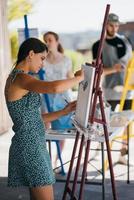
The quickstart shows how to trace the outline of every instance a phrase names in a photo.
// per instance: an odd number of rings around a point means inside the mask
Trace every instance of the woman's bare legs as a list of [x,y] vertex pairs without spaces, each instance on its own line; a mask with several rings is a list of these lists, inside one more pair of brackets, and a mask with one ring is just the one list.
[[[59,141],[59,142],[61,153],[62,154],[65,144],[65,140],[63,140]],[[58,159],[58,155],[57,154],[55,160],[54,164],[54,168],[58,167],[57,166],[57,162],[59,158]]]
[[128,155],[128,147],[126,139],[127,137],[127,131],[126,129],[123,134],[123,137],[126,137],[125,139],[122,139],[122,147],[121,145],[119,160],[117,161],[118,163],[123,165],[127,165],[127,160],[125,156],[127,153]]
[[54,200],[53,188],[52,185],[47,185],[49,186],[36,187],[30,188],[30,192],[32,195],[32,200]]

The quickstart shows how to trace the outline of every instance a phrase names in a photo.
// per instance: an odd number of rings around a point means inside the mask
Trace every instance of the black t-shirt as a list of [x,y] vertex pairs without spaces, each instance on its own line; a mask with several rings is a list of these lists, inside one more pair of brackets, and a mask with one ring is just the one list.
[[[125,55],[126,53],[126,46],[123,40],[120,38],[116,36],[117,37],[115,37],[111,39],[107,39],[105,40],[107,44],[108,44],[116,48],[117,52],[117,55],[119,59]],[[97,53],[99,45],[99,40],[95,43],[94,44],[92,48],[93,59],[96,59],[97,55]]]

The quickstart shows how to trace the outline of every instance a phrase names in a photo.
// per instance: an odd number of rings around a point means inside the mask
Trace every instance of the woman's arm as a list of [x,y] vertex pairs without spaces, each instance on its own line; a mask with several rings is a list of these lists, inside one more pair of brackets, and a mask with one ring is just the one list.
[[55,112],[47,113],[42,114],[42,117],[45,123],[47,123],[55,120],[61,117],[62,116],[66,115],[71,112],[75,110],[76,106],[76,101],[70,103],[63,109]]
[[40,93],[61,93],[66,90],[72,87],[80,82],[84,79],[84,74],[82,70],[76,72],[74,77],[69,79],[53,81],[49,82],[39,80],[29,75],[21,73],[20,75],[19,73],[15,81],[17,85],[17,86],[21,87],[21,88],[26,90],[35,92]]

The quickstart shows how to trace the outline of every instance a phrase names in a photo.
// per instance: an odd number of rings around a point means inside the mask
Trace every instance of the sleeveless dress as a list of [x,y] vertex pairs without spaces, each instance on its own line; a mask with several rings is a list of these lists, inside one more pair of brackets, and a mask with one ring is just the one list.
[[[6,101],[9,113],[12,119],[14,125],[13,126],[14,135],[12,141],[9,152],[8,178],[8,186],[24,186],[33,187],[49,185],[55,183],[55,178],[53,172],[49,155],[47,149],[46,150],[45,131],[44,124],[40,112],[41,100],[39,94],[34,92],[29,92],[19,100],[11,101]],[[24,73],[23,70],[14,69],[11,73],[11,81],[14,81],[18,73]]]

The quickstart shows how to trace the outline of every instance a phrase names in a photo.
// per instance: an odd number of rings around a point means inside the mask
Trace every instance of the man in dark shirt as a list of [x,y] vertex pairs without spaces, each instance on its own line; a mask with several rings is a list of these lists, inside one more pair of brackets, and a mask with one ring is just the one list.
[[[102,55],[102,59],[104,66],[104,78],[102,88],[103,86],[104,93],[104,97],[108,100],[112,107],[112,110],[114,110],[116,106],[120,101],[124,80],[125,69],[128,63],[128,62],[132,55],[132,48],[127,38],[121,35],[117,34],[119,27],[120,22],[119,21],[119,17],[111,12],[108,17],[108,21],[106,31],[106,37],[103,48]],[[94,59],[96,59],[99,44],[99,40],[93,44],[92,50],[93,58]],[[129,93],[127,99],[131,98]]]
[[[124,81],[125,69],[127,65],[129,60],[132,56],[132,49],[131,45],[127,39],[127,38],[118,34],[117,33],[119,29],[120,22],[119,21],[119,17],[115,14],[111,13],[108,17],[108,21],[106,29],[106,39],[105,39],[103,48],[102,53],[102,60],[104,67],[103,76],[104,74],[104,79],[102,83],[102,86],[104,94],[104,97],[110,104],[113,111],[119,102],[120,104],[120,100],[123,88]],[[93,44],[92,49],[93,59],[96,59],[98,50],[99,44],[100,41],[98,41]],[[131,93],[129,93],[127,97],[127,99],[125,103],[124,109],[129,109],[131,104]],[[123,161],[124,163],[124,160],[122,156],[126,154],[127,150],[127,148],[125,144],[123,144],[121,150],[121,155],[120,159],[121,163]]]

